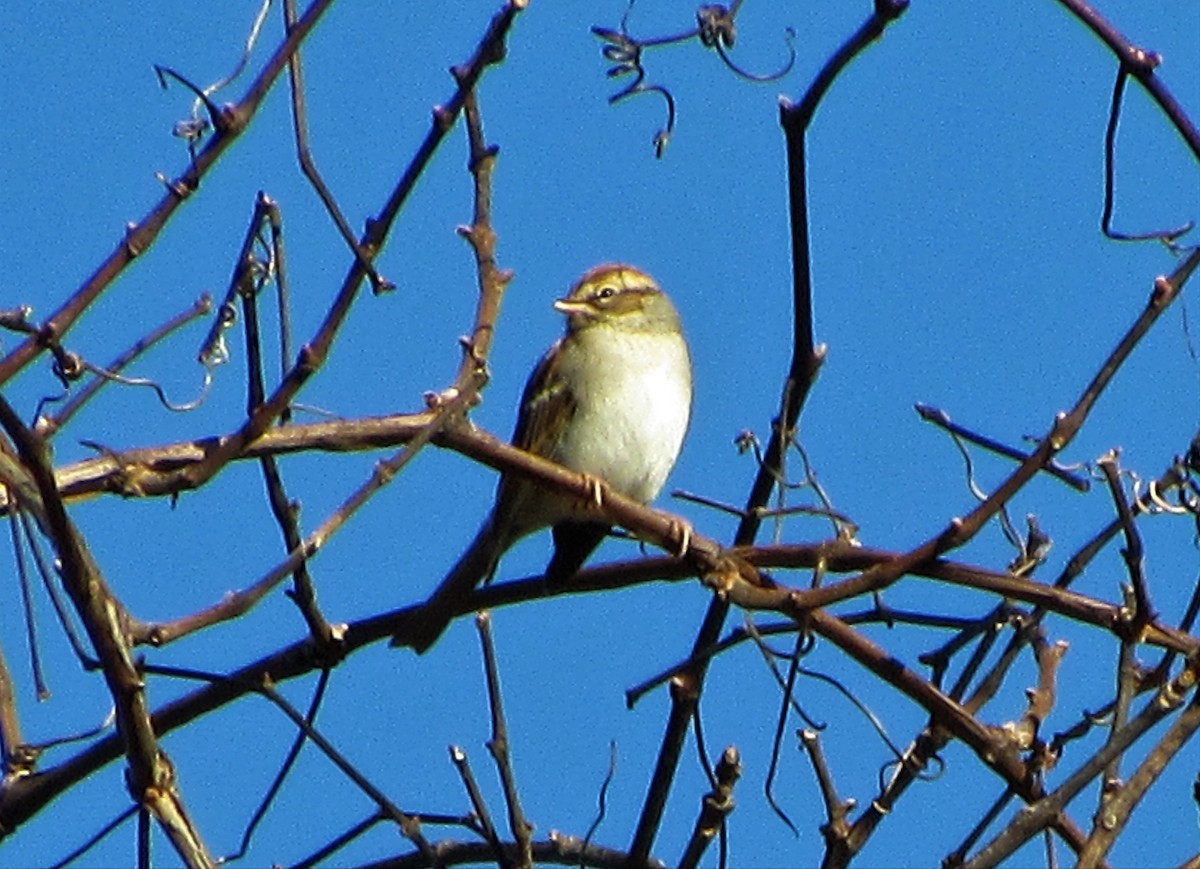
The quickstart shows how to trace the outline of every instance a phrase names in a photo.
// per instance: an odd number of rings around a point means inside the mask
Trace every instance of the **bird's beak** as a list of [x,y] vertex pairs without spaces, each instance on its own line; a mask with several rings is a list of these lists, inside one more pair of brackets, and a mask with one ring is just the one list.
[[586,302],[565,298],[554,301],[553,306],[556,310],[569,316],[572,315],[587,316],[593,308]]

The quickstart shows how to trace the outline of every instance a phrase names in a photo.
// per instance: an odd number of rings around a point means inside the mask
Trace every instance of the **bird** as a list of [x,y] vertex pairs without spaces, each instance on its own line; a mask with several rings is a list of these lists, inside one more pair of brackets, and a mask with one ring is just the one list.
[[[588,270],[553,307],[566,317],[565,333],[540,359],[525,385],[512,444],[522,449],[608,483],[615,490],[646,505],[658,495],[679,454],[690,421],[693,386],[691,357],[677,309],[655,280],[641,269],[621,263],[605,263]],[[519,540],[549,526],[555,549],[545,571],[546,584],[557,587],[571,578],[612,528],[597,517],[593,504],[576,496],[553,492],[518,474],[504,473],[499,480],[492,509],[474,539],[425,604],[413,610],[392,638],[392,646],[408,646],[423,654],[437,641],[454,617],[464,596],[493,576],[502,555]]]

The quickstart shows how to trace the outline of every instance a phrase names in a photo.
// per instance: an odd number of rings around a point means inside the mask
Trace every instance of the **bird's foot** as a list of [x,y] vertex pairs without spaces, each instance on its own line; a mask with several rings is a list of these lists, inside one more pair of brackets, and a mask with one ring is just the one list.
[[587,491],[587,501],[598,509],[603,508],[603,492],[604,482],[597,476],[587,473],[581,473],[582,480]]
[[674,544],[674,555],[681,559],[685,557],[689,550],[694,530],[692,525],[684,520],[674,516],[670,521],[670,525],[667,535],[668,542]]

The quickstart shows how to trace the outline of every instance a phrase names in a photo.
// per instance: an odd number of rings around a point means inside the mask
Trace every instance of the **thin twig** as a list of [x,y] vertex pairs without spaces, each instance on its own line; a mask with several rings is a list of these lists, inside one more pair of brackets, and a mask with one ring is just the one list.
[[1120,483],[1115,450],[1100,458],[1097,464],[1104,475],[1114,501],[1126,544],[1122,552],[1132,587],[1135,607],[1131,617],[1137,627],[1154,617],[1144,571],[1143,547],[1141,536],[1134,522],[1134,515]]
[[[303,173],[313,187],[339,233],[366,274],[374,293],[378,294],[395,288],[394,284],[379,275],[370,256],[359,242],[315,164],[308,139],[306,97],[300,49],[298,47],[289,60],[289,77],[294,135],[298,159]],[[290,32],[296,25],[295,0],[283,0],[283,10],[286,30]]]
[[[294,766],[307,739],[307,731],[299,729],[276,775],[264,793],[262,798],[247,824],[237,851],[222,858],[221,862],[226,863],[241,859],[248,851],[253,834],[265,816],[272,803]],[[323,670],[320,674],[307,712],[304,719],[309,729],[313,728],[317,713],[324,698],[329,681],[329,670]]]
[[[825,354],[814,342],[811,265],[808,228],[805,135],[819,103],[836,77],[850,61],[881,35],[887,24],[902,12],[907,3],[899,0],[887,11],[884,4],[878,5],[864,24],[828,61],[807,89],[804,99],[797,106],[785,105],[780,115],[787,142],[793,277],[792,298],[794,309],[792,355],[781,393],[780,409],[764,459],[746,500],[745,514],[735,534],[735,543],[742,546],[754,540],[762,523],[755,512],[767,504],[800,413]],[[721,595],[715,595],[694,640],[691,656],[697,665],[678,678],[691,682],[691,689],[673,701],[654,770],[630,849],[635,859],[647,860],[660,826],[670,785],[677,768],[689,722],[707,672],[706,650],[718,640],[731,602]]]
[[[288,407],[303,386],[322,365],[353,304],[366,273],[356,257],[312,339],[300,351],[298,358],[272,393],[255,409],[237,433],[224,441],[201,462],[188,470],[187,483],[193,488],[202,485],[242,452],[249,443],[259,438]],[[449,101],[434,111],[430,130],[377,216],[370,221],[359,246],[372,257],[376,256],[385,242],[402,207],[460,112],[465,98],[488,66],[498,62],[503,56],[502,46],[515,17],[525,6],[524,0],[510,0],[492,19],[469,61],[457,77],[459,84]]]
[[83,843],[57,862],[51,865],[50,869],[64,869],[75,864],[78,859],[83,856],[131,817],[140,811],[139,807],[135,805],[126,808]]
[[1097,9],[1085,0],[1057,0],[1060,4],[1072,13],[1105,43],[1128,73],[1134,76],[1157,104],[1164,115],[1183,139],[1195,157],[1200,161],[1200,131],[1162,81],[1154,73],[1162,58],[1154,53],[1136,46],[1103,17]]
[[[1028,460],[1029,453],[1019,450],[953,422],[944,410],[920,402],[913,406],[921,419],[989,451],[1018,462]],[[1078,491],[1085,492],[1090,489],[1090,481],[1086,476],[1075,474],[1055,461],[1051,461],[1041,470],[1060,480]]]
[[314,869],[314,867],[329,865],[329,858],[346,846],[362,836],[380,823],[389,819],[383,813],[377,810],[362,820],[352,825],[343,832],[335,836],[319,848],[302,859],[291,865],[290,869]]
[[32,595],[32,585],[27,564],[25,548],[23,544],[20,521],[16,512],[10,514],[10,531],[18,577],[18,581],[26,629],[26,634],[30,657],[30,665],[38,700],[47,700],[51,693],[46,685],[40,657],[36,619]]
[[332,0],[315,0],[266,63],[239,103],[221,110],[226,123],[196,156],[185,172],[167,185],[167,191],[157,205],[138,223],[129,227],[114,251],[85,281],[80,288],[46,319],[35,334],[0,361],[0,385],[4,384],[38,355],[49,340],[60,340],[121,272],[151,245],[176,211],[193,193],[203,177],[246,128],[258,110],[270,87],[297,46],[301,43],[332,4]]
[[432,866],[438,865],[431,847],[421,831],[421,818],[402,811],[378,788],[369,780],[293,706],[276,690],[270,681],[265,681],[252,688],[269,700],[289,718],[303,735],[318,749],[352,782],[375,803],[380,812],[384,813],[399,826],[402,832],[422,853]]
[[[193,320],[206,315],[212,310],[212,299],[206,292],[190,307],[171,318],[139,340],[123,353],[114,358],[105,368],[106,372],[119,373],[149,349]],[[35,431],[48,437],[60,429],[104,386],[112,380],[96,374],[91,381],[67,400],[55,414],[39,418],[35,424]]]
[[528,869],[532,866],[531,835],[533,827],[526,819],[521,805],[509,751],[509,741],[494,645],[491,634],[490,617],[487,612],[480,612],[476,618],[484,661],[487,691],[491,716],[491,736],[486,745],[494,760],[503,786],[511,831],[518,845],[514,866],[518,869]]
[[821,829],[827,850],[821,866],[838,866],[848,855],[846,843],[849,830],[846,820],[848,814],[855,806],[855,800],[844,800],[840,799],[817,732],[805,729],[798,732],[800,743],[812,764],[826,812],[826,822]]
[[510,865],[493,823],[485,801],[473,774],[465,751],[457,745],[453,745],[448,749],[451,759],[460,776],[469,798],[474,816],[485,839],[492,844],[497,862],[504,867]]
[[[50,464],[48,442],[25,426],[8,402],[0,395],[0,422],[16,446],[24,468],[37,490],[20,496],[25,504],[43,523],[44,531],[53,542],[61,565],[60,576],[98,654],[107,687],[113,698],[128,765],[127,787],[132,798],[154,817],[180,857],[188,866],[211,866],[212,858],[184,804],[173,768],[152,727],[144,680],[134,667],[128,635],[131,620],[106,583],[80,532],[71,521],[59,495]],[[14,479],[4,480],[12,486]]]
[[[1060,815],[1066,806],[1084,786],[1103,771],[1112,758],[1125,750],[1151,728],[1183,703],[1185,696],[1195,688],[1196,672],[1187,667],[1177,678],[1163,688],[1143,707],[1142,711],[1060,785],[1055,791],[1040,799],[1026,811],[1018,814],[1010,824],[987,845],[963,865],[965,869],[978,869],[999,864]],[[1188,721],[1192,730],[1200,721],[1194,722]]]
[[730,745],[724,751],[715,769],[715,783],[712,790],[703,797],[700,811],[690,839],[677,865],[681,869],[694,869],[712,840],[725,826],[728,816],[734,809],[733,789],[742,772],[741,759],[736,747]]

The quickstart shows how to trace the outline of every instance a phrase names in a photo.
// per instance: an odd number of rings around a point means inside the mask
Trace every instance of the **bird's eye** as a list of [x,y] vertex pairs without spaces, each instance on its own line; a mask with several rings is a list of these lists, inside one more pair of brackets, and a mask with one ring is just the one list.
[[616,290],[611,286],[604,286],[597,291],[596,298],[602,300],[611,298],[616,294]]

